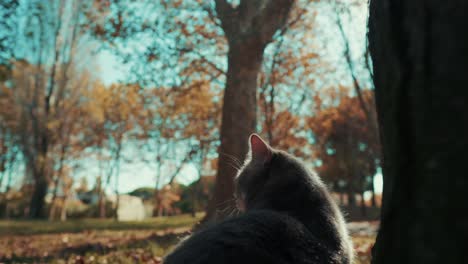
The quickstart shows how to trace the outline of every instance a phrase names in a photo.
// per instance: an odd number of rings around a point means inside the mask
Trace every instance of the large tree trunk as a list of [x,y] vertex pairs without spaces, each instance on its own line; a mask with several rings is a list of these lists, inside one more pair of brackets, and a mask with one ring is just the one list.
[[[41,218],[45,215],[43,215],[44,205],[44,199],[47,193],[48,185],[48,183],[44,175],[37,175],[37,174],[33,176],[35,176],[36,180],[35,179],[34,189],[33,193],[31,197],[29,213],[29,217],[37,219],[37,218]],[[35,172],[38,173],[40,172]]]
[[215,184],[213,201],[211,205],[213,210],[217,213],[217,217],[224,218],[235,205],[233,201],[233,189],[234,191],[233,179],[237,172],[237,167],[244,158],[248,150],[247,144],[249,135],[255,131],[256,119],[256,98],[257,78],[260,68],[262,60],[263,48],[256,43],[234,43],[233,47],[230,48],[228,58],[228,67],[226,87],[224,96],[223,111],[221,130],[221,145],[219,151],[219,157],[218,170]]
[[223,102],[221,132],[220,130],[221,143],[219,151],[218,168],[215,186],[214,195],[210,202],[205,220],[221,220],[231,213],[234,208],[233,193],[234,189],[233,180],[237,172],[234,163],[242,162],[248,150],[247,144],[249,135],[256,130],[257,88],[257,77],[260,70],[265,46],[271,41],[274,33],[286,24],[289,12],[295,0],[258,1],[242,0],[236,8],[225,0],[216,0],[216,11],[229,44],[227,76]]
[[468,235],[468,206],[466,195],[468,188],[468,178],[466,174],[468,139],[468,49],[467,21],[468,5],[467,0],[441,1],[408,0],[372,0],[370,7],[370,45],[373,61],[376,96],[384,158],[383,168],[384,184],[381,226],[373,253],[373,263],[466,263],[466,239]]

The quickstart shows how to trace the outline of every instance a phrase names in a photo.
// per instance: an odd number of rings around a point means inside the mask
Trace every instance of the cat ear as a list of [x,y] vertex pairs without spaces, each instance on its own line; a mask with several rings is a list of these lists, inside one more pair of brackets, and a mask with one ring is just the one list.
[[270,161],[272,156],[272,150],[270,146],[265,142],[263,140],[260,136],[256,134],[252,134],[249,139],[250,145],[250,149],[252,157],[253,160],[257,160],[266,163]]

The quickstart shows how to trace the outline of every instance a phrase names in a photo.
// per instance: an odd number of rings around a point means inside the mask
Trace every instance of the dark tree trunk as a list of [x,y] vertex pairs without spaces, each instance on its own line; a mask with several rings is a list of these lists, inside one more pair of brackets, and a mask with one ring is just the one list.
[[192,190],[192,194],[191,201],[192,199],[191,211],[191,215],[192,217],[196,217],[196,195],[194,190]]
[[118,212],[120,204],[120,200],[119,196],[118,191],[114,192],[116,193],[116,202],[114,212],[113,211],[114,220],[117,221],[119,220],[119,216]]
[[40,172],[36,172],[35,175],[36,179],[35,181],[33,193],[31,197],[29,213],[29,217],[35,219],[44,217],[44,199],[47,193],[48,185],[48,183],[44,176],[36,175]]
[[360,207],[361,205],[361,214],[363,217],[367,216],[367,210],[365,202],[364,193],[365,192],[361,192],[360,194],[361,200]]
[[248,138],[250,134],[256,131],[257,87],[257,77],[260,70],[265,46],[271,41],[274,33],[286,24],[288,15],[294,0],[264,1],[262,6],[258,1],[242,0],[236,8],[225,0],[216,0],[216,10],[229,44],[227,76],[223,102],[221,131],[220,132],[221,144],[219,150],[218,168],[214,191],[214,195],[210,201],[205,220],[221,220],[229,214],[235,205],[233,199],[234,184],[233,179],[238,170],[233,166],[233,159],[237,163],[243,162],[248,149]]
[[103,218],[102,219],[106,218],[106,201],[104,189],[99,192],[98,205],[99,218]]
[[232,200],[234,187],[233,183],[233,179],[237,171],[235,164],[243,160],[248,150],[248,138],[251,133],[255,132],[256,118],[256,99],[257,77],[262,61],[263,47],[256,43],[234,43],[234,47],[230,48],[228,58],[228,68],[226,86],[224,98],[223,111],[221,130],[221,145],[219,151],[219,157],[218,170],[215,185],[213,202],[211,210],[214,210],[220,214],[214,217],[223,218],[231,208],[235,206]]
[[468,188],[468,179],[466,172],[468,141],[468,51],[467,18],[468,0],[442,1],[406,0],[372,0],[370,6],[370,31],[369,40],[374,69],[376,96],[384,158],[383,167],[384,184],[381,226],[373,253],[373,263],[466,263],[466,239],[468,235],[468,206],[466,195]]
[[[192,217],[195,217],[196,215],[196,211],[197,199],[198,193],[199,195],[198,187],[201,186],[201,179],[199,178],[198,180],[193,183],[193,186],[191,192],[191,204],[192,202],[191,209],[191,213]],[[199,169],[199,174],[201,173]]]
[[346,189],[347,194],[347,198],[348,206],[350,207],[354,207],[356,206],[356,202],[355,193],[351,185],[351,183],[348,183],[347,190]]

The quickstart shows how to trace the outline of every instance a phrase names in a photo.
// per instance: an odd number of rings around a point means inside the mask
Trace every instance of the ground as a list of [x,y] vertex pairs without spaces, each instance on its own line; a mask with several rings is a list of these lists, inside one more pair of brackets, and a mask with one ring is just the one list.
[[[198,214],[195,218],[185,215],[174,217],[169,217],[146,220],[142,222],[116,222],[112,220],[92,220],[70,221],[62,223],[58,222],[36,221],[0,221],[0,263],[120,263],[160,263],[162,256],[182,237],[188,234],[191,226],[203,216]],[[370,263],[370,250],[374,242],[377,222],[356,222],[349,225],[357,253],[357,263]]]

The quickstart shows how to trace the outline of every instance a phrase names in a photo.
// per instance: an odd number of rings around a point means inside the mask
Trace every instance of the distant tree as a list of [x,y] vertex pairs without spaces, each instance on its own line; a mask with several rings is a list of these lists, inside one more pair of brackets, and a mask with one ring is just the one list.
[[68,93],[68,82],[70,78],[71,65],[76,62],[76,54],[79,53],[76,45],[81,35],[80,27],[81,23],[81,16],[84,6],[78,3],[70,3],[62,1],[50,1],[46,4],[42,1],[24,1],[16,8],[21,9],[21,21],[18,20],[16,24],[23,24],[23,31],[11,30],[2,31],[2,35],[4,34],[15,41],[10,53],[11,57],[13,75],[9,86],[15,98],[17,115],[18,119],[16,132],[20,135],[18,141],[29,176],[34,181],[34,188],[29,209],[30,217],[35,218],[43,216],[44,198],[47,192],[54,166],[51,152],[53,151],[55,138],[54,133],[58,125],[57,116],[66,112],[63,108],[65,99],[73,97],[75,93]]
[[16,143],[17,138],[11,129],[16,119],[11,100],[11,90],[6,86],[4,82],[11,79],[12,60],[14,55],[15,42],[16,34],[15,30],[17,29],[16,25],[18,21],[17,10],[19,4],[17,0],[5,0],[0,3],[0,17],[2,17],[0,24],[0,109],[0,191],[6,175],[9,176],[6,180],[7,182],[6,191],[8,191],[11,182],[11,169],[10,165],[12,165],[16,159],[18,151]]
[[468,208],[467,198],[468,180],[466,173],[468,138],[468,91],[466,87],[468,80],[468,37],[466,33],[467,23],[468,2],[463,0],[449,1],[435,1],[407,0],[403,1],[373,0],[370,4],[369,41],[373,64],[376,99],[383,149],[383,201],[380,227],[373,253],[373,263],[466,263],[466,239],[468,233],[466,212]]
[[18,137],[13,128],[15,127],[17,121],[17,117],[14,105],[14,101],[12,101],[12,91],[3,84],[0,84],[0,190],[2,189],[5,177],[7,177],[5,191],[8,191],[10,187],[13,166],[18,159],[19,149],[17,144],[18,142]]
[[0,22],[0,82],[5,81],[8,77],[10,71],[11,61],[14,57],[14,52],[16,39],[17,35],[18,12],[19,0],[4,0],[0,2],[0,17],[2,18]]
[[[146,115],[142,110],[143,102],[143,98],[139,92],[139,85],[124,85],[114,84],[108,87],[98,83],[91,90],[90,97],[94,99],[88,103],[86,107],[89,117],[87,121],[89,126],[87,132],[91,140],[90,144],[98,150],[99,154],[104,154],[98,157],[101,163],[103,181],[99,193],[99,199],[100,217],[104,218],[106,213],[104,191],[108,187],[112,180],[115,184],[114,188],[118,206],[119,200],[118,186],[119,180],[121,163],[123,159],[124,148],[132,137],[139,137],[135,134],[139,130],[142,118]],[[104,164],[103,157],[107,157]]]
[[[315,140],[314,149],[318,173],[333,186],[336,191],[347,193],[349,205],[354,205],[355,201],[354,197],[357,193],[361,195],[362,206],[363,210],[365,209],[364,198],[364,192],[369,190],[373,192],[373,178],[379,165],[380,157],[380,151],[379,142],[373,129],[369,123],[366,115],[361,106],[357,96],[353,97],[345,95],[340,98],[338,105],[320,108],[320,100],[317,104],[318,109],[313,117],[309,118],[307,123],[312,131]],[[366,105],[373,105],[373,91],[369,90],[364,90],[361,94]]]

